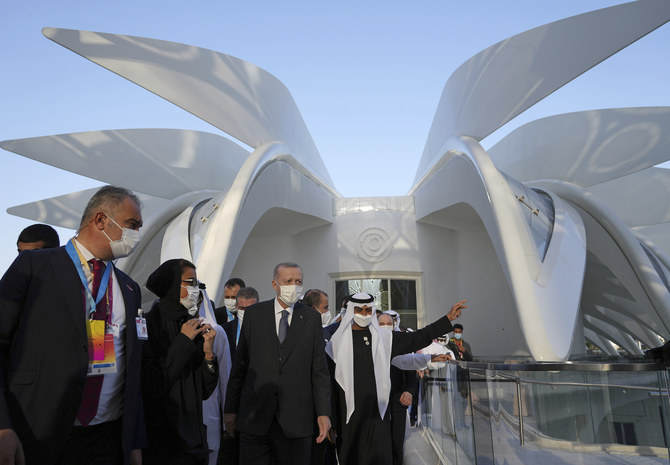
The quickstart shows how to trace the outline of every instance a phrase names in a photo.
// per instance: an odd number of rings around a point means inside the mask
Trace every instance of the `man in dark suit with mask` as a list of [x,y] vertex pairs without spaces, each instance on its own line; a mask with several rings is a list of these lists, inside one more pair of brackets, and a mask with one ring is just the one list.
[[142,346],[138,337],[141,327],[135,321],[141,302],[140,287],[124,273],[114,267],[112,260],[130,254],[139,240],[139,229],[142,225],[140,202],[133,193],[123,188],[104,186],[92,197],[84,211],[77,236],[64,247],[22,252],[0,280],[0,463],[22,463],[24,456],[26,464],[141,464],[141,448],[146,446],[140,382]]
[[330,379],[326,362],[320,316],[312,309],[297,302],[302,291],[302,269],[296,264],[287,262],[275,266],[272,284],[277,298],[253,305],[246,313],[229,381],[226,399],[224,419],[228,433],[237,430],[240,434],[240,464],[269,464],[272,458],[277,465],[309,464],[315,414],[320,433],[316,442],[323,442],[330,428]]

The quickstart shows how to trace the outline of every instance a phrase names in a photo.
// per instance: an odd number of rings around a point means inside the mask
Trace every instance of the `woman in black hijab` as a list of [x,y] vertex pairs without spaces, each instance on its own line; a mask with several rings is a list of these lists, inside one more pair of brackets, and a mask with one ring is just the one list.
[[213,350],[215,331],[209,324],[202,324],[202,320],[196,316],[198,299],[200,294],[194,265],[185,259],[173,259],[165,262],[149,276],[146,287],[159,297],[146,317],[148,338],[143,350],[143,385],[148,444],[143,456],[145,465],[160,464],[206,464],[209,453],[202,411],[202,401],[210,396],[218,382],[218,368]]

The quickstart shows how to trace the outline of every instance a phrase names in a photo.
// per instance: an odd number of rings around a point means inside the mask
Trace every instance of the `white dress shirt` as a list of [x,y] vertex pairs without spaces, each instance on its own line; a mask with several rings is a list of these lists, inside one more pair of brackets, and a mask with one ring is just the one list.
[[[125,304],[118,280],[114,275],[112,281],[112,327],[117,369],[116,373],[104,375],[96,416],[92,419],[89,425],[93,425],[115,420],[121,416],[123,404],[123,391],[125,375],[125,333],[126,325]],[[75,239],[76,246],[87,262],[95,257],[88,249]],[[89,290],[92,291],[92,274],[87,272]],[[111,261],[105,261],[105,266],[111,266]],[[79,420],[75,419],[75,425],[80,425]]]
[[285,308],[282,307],[277,298],[275,298],[274,301],[275,318],[276,328],[276,332],[278,336],[279,330],[279,326],[282,315],[282,310],[286,310],[289,312],[288,319],[289,328],[292,320],[293,306]]

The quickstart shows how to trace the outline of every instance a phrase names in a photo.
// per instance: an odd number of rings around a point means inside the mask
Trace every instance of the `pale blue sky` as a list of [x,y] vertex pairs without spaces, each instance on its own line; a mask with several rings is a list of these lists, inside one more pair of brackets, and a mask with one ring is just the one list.
[[[4,3],[2,9],[0,95],[0,140],[93,130],[150,127],[194,129],[220,134],[218,130],[175,106],[46,39],[40,32],[44,26],[80,29],[157,38],[209,48],[244,59],[271,72],[289,88],[338,190],[345,196],[404,195],[410,187],[443,86],[451,73],[472,55],[502,39],[531,28],[573,15],[622,2],[601,0],[416,1],[261,2],[195,1],[28,1]],[[572,111],[610,107],[670,105],[670,59],[670,25],[665,25],[556,92],[483,141],[486,148],[515,127],[537,118]],[[5,270],[14,258],[16,235],[31,222],[6,214],[7,207],[97,186],[102,184],[1,150],[3,164],[0,203],[0,270]],[[70,237],[71,231],[59,230],[62,243]]]

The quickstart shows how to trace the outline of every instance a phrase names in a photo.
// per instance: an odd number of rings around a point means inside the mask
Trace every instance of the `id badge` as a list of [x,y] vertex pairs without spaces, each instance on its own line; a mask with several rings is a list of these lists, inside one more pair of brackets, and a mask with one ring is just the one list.
[[86,325],[88,342],[89,358],[90,361],[99,361],[104,360],[105,356],[105,320],[94,320],[86,319]]
[[[87,327],[91,329],[91,335],[97,334],[101,331],[103,333],[102,342],[102,355],[95,353],[100,351],[98,344],[98,339],[89,340],[89,358],[90,356],[87,376],[92,376],[116,373],[117,369],[116,364],[114,340],[114,335],[110,333],[105,335],[105,325],[103,320],[87,320],[90,322]],[[102,327],[100,330],[98,323],[102,323]],[[94,351],[90,351],[92,343]]]
[[136,324],[137,336],[139,340],[148,340],[148,334],[146,320],[145,318],[139,316],[135,318],[136,322]]

